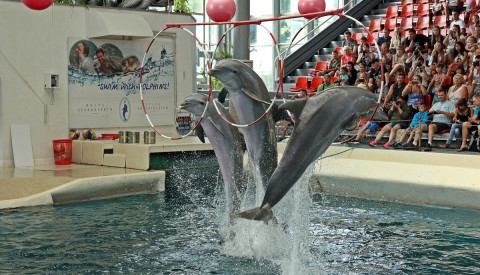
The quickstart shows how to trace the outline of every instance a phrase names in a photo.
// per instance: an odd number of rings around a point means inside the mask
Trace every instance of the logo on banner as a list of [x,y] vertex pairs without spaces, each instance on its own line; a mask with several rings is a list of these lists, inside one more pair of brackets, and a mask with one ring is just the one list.
[[127,97],[123,97],[120,102],[119,107],[119,113],[120,117],[123,122],[128,122],[128,121],[130,118],[131,110],[131,106],[129,101]]

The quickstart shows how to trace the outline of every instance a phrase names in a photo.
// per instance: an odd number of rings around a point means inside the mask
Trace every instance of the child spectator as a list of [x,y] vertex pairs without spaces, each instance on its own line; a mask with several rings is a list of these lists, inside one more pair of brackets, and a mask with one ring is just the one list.
[[361,139],[365,138],[368,134],[373,133],[375,133],[380,127],[376,122],[370,121],[364,126],[365,128],[365,129],[359,133],[357,135],[354,140],[353,144],[358,144]]
[[[421,137],[422,133],[427,130],[428,116],[425,103],[420,103],[418,106],[418,112],[414,116],[409,126],[403,133],[400,139],[399,143],[403,143],[402,146],[405,149],[414,147],[418,147],[417,146]],[[410,134],[408,140],[404,143],[405,139],[408,134]],[[413,139],[413,144],[412,142]]]
[[457,145],[457,149],[461,149],[462,139],[462,127],[463,123],[468,121],[472,114],[472,110],[468,107],[467,100],[462,97],[457,103],[457,108],[454,115],[453,120],[452,118],[453,123],[450,130],[450,134],[445,144],[439,146],[442,148],[448,148],[452,141],[455,135]]
[[[390,123],[384,126],[380,132],[377,136],[374,141],[372,141],[369,145],[373,147],[377,147],[377,142],[386,134],[384,133],[390,132],[389,140],[383,146],[386,148],[391,148],[392,144],[395,140],[396,132],[400,129],[407,127],[408,124],[407,121],[411,113],[411,108],[405,102],[404,97],[400,96],[393,102],[392,106],[388,112],[388,117],[390,117]],[[392,146],[399,146],[396,143]]]
[[473,115],[468,119],[468,121],[463,123],[462,128],[462,142],[461,146],[457,150],[457,152],[464,151],[468,150],[467,142],[467,138],[471,128],[475,127],[480,131],[480,95],[474,95],[473,98],[473,103],[475,107],[473,111]]
[[430,83],[427,88],[428,93],[429,95],[433,95],[434,93],[434,89],[438,88],[440,89],[444,86],[445,86],[446,75],[443,72],[443,65],[444,64],[440,63],[436,65],[436,74],[434,74]]
[[337,76],[339,79],[339,85],[348,85],[349,79],[350,79],[347,73],[347,68],[344,66],[342,66],[338,75]]

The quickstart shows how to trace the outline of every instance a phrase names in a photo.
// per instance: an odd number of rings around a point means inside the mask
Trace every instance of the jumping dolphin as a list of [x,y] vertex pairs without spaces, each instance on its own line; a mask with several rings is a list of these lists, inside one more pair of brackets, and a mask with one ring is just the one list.
[[374,109],[377,99],[372,93],[358,87],[339,87],[330,89],[319,95],[309,98],[291,101],[281,105],[280,109],[286,109],[292,112],[297,119],[291,136],[287,144],[281,160],[270,180],[262,203],[259,208],[255,208],[232,216],[232,218],[243,218],[262,221],[266,222],[272,218],[272,212],[271,208],[279,202],[302,175],[309,165],[318,159],[344,129],[357,124],[365,114]]
[[[271,101],[269,97],[267,88],[262,80],[252,69],[242,62],[234,59],[226,59],[218,62],[215,67],[208,72],[208,74],[219,79],[228,91],[236,109],[241,124],[247,124],[252,122],[262,116],[267,109]],[[264,188],[266,188],[268,180],[271,176],[277,165],[277,155],[275,125],[271,111],[264,118],[253,125],[243,129],[244,136],[248,153],[255,166],[259,171]]]
[[[244,152],[243,145],[243,141],[239,129],[226,123],[217,113],[213,101],[210,99],[205,115],[197,129],[197,134],[200,140],[205,143],[204,134],[208,137],[217,158],[224,183],[227,202],[227,206],[230,213],[238,210],[240,202],[240,197],[244,189],[242,185],[243,169],[243,156]],[[184,102],[180,105],[180,108],[192,113],[199,119],[203,113],[207,102],[208,97],[203,94],[192,94],[186,98]],[[223,116],[231,121],[231,117],[227,110],[219,103],[218,107]]]

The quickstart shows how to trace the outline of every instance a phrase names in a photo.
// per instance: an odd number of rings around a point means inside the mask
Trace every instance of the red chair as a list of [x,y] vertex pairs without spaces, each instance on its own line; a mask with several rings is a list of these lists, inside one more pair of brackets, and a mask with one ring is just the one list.
[[384,29],[395,30],[397,26],[397,19],[395,18],[388,18],[385,20]]
[[289,88],[289,91],[296,92],[300,91],[302,89],[308,89],[308,78],[306,77],[298,77],[296,83],[296,87],[294,88]]
[[440,34],[444,37],[447,36],[448,30],[449,29],[444,28],[440,30]]
[[321,77],[314,77],[311,82],[310,88],[307,89],[308,92],[316,92],[319,86],[319,85],[323,84],[323,78]]
[[315,70],[318,71],[323,71],[327,69],[327,62],[323,61],[319,61],[316,63]]
[[362,33],[353,33],[352,35],[352,39],[356,40],[358,44],[359,43],[361,42],[361,38],[365,35]]
[[331,83],[333,83],[339,80],[339,77],[332,76],[331,79]]
[[416,34],[422,34],[428,37],[429,35],[429,30],[427,29],[416,29]]
[[394,5],[396,6],[391,6],[387,7],[386,16],[386,18],[394,18],[398,17],[398,7],[400,6]]
[[416,25],[416,29],[421,29],[421,30],[425,29],[429,29],[430,27],[430,19],[427,15],[427,17],[418,17],[418,19]]
[[414,1],[412,0],[402,0],[401,3],[401,5],[409,5],[413,4]]
[[432,99],[431,95],[427,95],[429,94],[423,96],[424,98],[424,102],[426,106],[426,109],[427,111],[431,108],[432,104]]
[[408,84],[410,82],[410,78],[407,76],[405,76],[404,83]]
[[446,76],[444,84],[446,86],[451,86],[452,84],[452,77],[448,76]]
[[433,26],[437,26],[441,28],[446,28],[447,26],[447,22],[446,15],[442,15],[438,16],[434,16],[433,25]]
[[425,4],[430,3],[430,0],[417,0],[416,3],[419,4]]
[[404,19],[403,17],[400,26],[401,30],[403,31],[407,31],[412,28],[413,28],[413,18],[409,17],[405,17]]
[[381,25],[381,19],[374,19],[370,21],[369,27],[369,31],[372,32],[378,32],[382,30]]
[[425,16],[429,16],[430,8],[428,3],[426,4],[421,4],[417,6],[416,16],[420,16],[424,17]]
[[379,33],[372,33],[372,35],[368,35],[367,38],[367,44],[371,45],[375,43],[374,42],[378,40]]
[[[341,57],[342,54],[343,56],[343,47],[336,47],[335,49]],[[353,49],[351,49],[352,51],[353,53]]]
[[414,6],[412,5],[405,5],[404,7],[403,5],[401,12],[400,17],[413,17],[414,13]]

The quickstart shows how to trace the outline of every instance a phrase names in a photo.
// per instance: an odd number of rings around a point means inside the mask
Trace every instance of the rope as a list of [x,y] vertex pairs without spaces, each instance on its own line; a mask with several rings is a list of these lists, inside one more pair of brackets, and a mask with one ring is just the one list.
[[356,149],[354,148],[350,148],[346,150],[344,150],[344,151],[333,154],[327,156],[323,156],[317,159],[317,161],[331,157],[342,154],[349,151]]

